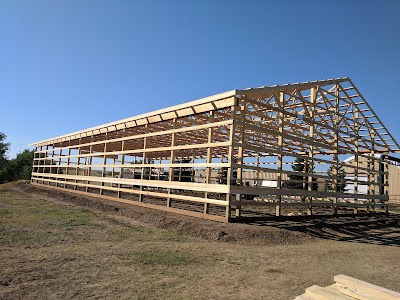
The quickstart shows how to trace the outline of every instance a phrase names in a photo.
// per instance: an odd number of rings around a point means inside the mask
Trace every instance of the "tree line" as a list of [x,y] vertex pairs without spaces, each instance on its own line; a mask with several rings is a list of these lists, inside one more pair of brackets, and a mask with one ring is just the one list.
[[[309,183],[308,182],[308,177],[301,174],[302,173],[313,173],[315,168],[312,168],[310,163],[302,158],[297,158],[292,165],[293,172],[299,172],[300,174],[292,174],[288,175],[289,181],[284,187],[292,189],[308,190]],[[343,166],[339,165],[335,166],[333,163],[328,170],[326,179],[325,184],[325,191],[334,192],[346,192],[346,180],[345,178],[346,174]],[[311,188],[314,192],[318,190],[317,178],[313,177],[312,178]],[[334,186],[335,181],[334,179],[336,176],[336,189]],[[333,174],[336,169],[336,175]]]
[[10,143],[5,142],[6,136],[4,133],[0,132],[0,184],[13,181],[22,179],[24,180],[28,180],[31,178],[32,166],[34,154],[33,150],[26,149],[18,154],[14,159],[8,159],[6,155],[10,148]]

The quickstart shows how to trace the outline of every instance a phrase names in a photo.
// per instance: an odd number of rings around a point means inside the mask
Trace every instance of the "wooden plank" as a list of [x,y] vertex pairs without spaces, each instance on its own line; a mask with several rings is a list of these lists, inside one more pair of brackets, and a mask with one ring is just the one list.
[[318,300],[318,298],[310,297],[312,296],[304,294],[299,296],[298,296],[293,300]]
[[306,294],[321,300],[351,300],[351,298],[346,296],[342,294],[338,291],[331,290],[320,287],[316,285],[314,285],[306,289]]
[[89,176],[76,176],[72,175],[62,174],[40,173],[34,172],[31,174],[34,176],[41,176],[49,178],[55,178],[86,181],[86,180],[93,181],[101,183],[101,182],[119,185],[117,184],[131,185],[153,187],[168,188],[188,190],[201,191],[206,191],[214,193],[228,193],[229,189],[227,185],[211,184],[198,183],[186,182],[175,182],[152,180],[129,179],[125,178],[117,178]]
[[[80,166],[76,165],[69,165],[68,168],[101,168],[105,167],[110,168],[122,168],[127,169],[140,168],[144,167],[145,168],[149,167],[165,169],[163,168],[177,168],[181,167],[204,168],[216,168],[229,167],[229,163],[171,163],[161,163],[156,165],[152,164],[135,164],[131,163],[129,164],[87,164],[85,165],[81,164]],[[61,165],[55,164],[57,165],[46,165],[46,167],[57,167],[61,168],[63,167],[67,167],[67,165]]]
[[358,300],[382,300],[382,298],[381,297],[361,290],[351,289],[348,286],[336,283],[337,288],[339,291],[342,294]]
[[335,282],[345,285],[352,290],[358,290],[362,291],[367,292],[380,297],[384,300],[400,300],[400,293],[381,287],[370,283],[353,278],[345,275],[340,274],[334,277]]
[[383,200],[387,201],[388,197],[384,195],[374,195],[352,194],[343,193],[325,192],[320,192],[316,191],[310,192],[305,190],[293,189],[279,189],[271,187],[264,187],[260,188],[256,187],[249,187],[231,186],[230,191],[233,194],[237,194],[239,193],[244,194],[264,196],[275,195],[282,195],[301,196],[310,197],[308,196],[317,197],[336,197],[346,199],[370,199]]
[[[281,202],[280,205],[283,206],[290,206],[305,207],[309,206],[316,207],[332,207],[336,204],[332,202],[311,202],[313,203],[305,202]],[[250,201],[252,200],[244,201],[238,201],[232,200],[231,203],[232,206],[275,206],[279,202],[273,201],[269,202],[261,201]],[[366,208],[370,206],[381,207],[387,207],[389,204],[382,204],[374,203],[376,204],[368,203],[354,203],[338,202],[336,205],[343,208],[347,207],[351,208],[355,207],[362,208]],[[271,196],[271,198],[277,198],[275,195],[275,197]]]

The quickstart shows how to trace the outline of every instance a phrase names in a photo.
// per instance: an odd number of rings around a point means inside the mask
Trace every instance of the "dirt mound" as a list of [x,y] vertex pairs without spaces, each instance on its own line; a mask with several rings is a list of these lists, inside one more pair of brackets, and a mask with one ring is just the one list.
[[95,211],[99,211],[131,218],[136,221],[185,235],[204,239],[247,244],[267,245],[282,244],[297,244],[307,242],[315,238],[305,233],[267,226],[258,226],[246,224],[226,224],[193,217],[185,216],[127,204],[105,200],[90,196],[77,195],[73,193],[66,191],[53,190],[48,188],[30,185],[29,183],[20,182],[14,185],[14,188],[24,192],[37,194],[46,200],[67,203],[76,206],[88,208]]

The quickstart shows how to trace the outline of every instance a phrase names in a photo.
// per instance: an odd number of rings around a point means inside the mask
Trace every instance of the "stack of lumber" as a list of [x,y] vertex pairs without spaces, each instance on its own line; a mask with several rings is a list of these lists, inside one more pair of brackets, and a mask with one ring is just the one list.
[[295,298],[295,300],[313,300],[317,299],[322,300],[324,299],[329,300],[352,300],[356,299],[361,300],[400,300],[400,293],[390,290],[344,275],[338,275],[334,277],[335,284],[325,287],[321,287],[314,285],[306,289],[305,293]]

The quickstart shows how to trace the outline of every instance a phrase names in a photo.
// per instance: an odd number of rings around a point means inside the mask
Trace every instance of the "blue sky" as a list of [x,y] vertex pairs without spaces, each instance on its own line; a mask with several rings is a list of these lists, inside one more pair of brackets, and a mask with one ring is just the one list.
[[13,157],[30,143],[203,97],[233,89],[350,76],[396,139],[400,140],[399,112],[400,104],[397,93],[400,74],[400,1],[81,1],[38,1],[1,0],[0,5],[0,131],[5,132],[12,147],[8,157]]

